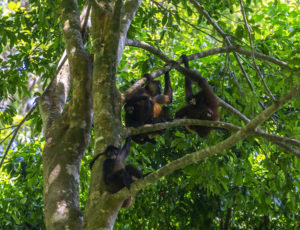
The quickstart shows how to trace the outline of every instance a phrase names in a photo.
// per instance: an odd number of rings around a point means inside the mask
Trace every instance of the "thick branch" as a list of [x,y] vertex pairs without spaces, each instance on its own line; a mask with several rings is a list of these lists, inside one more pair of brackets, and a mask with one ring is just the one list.
[[[194,119],[178,119],[171,122],[167,122],[154,124],[151,125],[149,124],[136,128],[131,127],[126,129],[126,137],[128,136],[135,135],[152,132],[167,129],[173,128],[179,126],[190,126],[194,125],[199,126],[205,126],[228,130],[231,131],[238,131],[242,128],[240,127],[229,123],[217,121],[200,120]],[[283,143],[288,143],[298,147],[300,147],[300,141],[291,138],[283,137],[276,135],[266,133],[262,130],[257,128],[251,135],[256,135],[260,137],[262,137],[270,141],[278,143],[278,142]]]
[[[72,112],[72,122],[76,123],[81,120],[87,122],[87,127],[91,121],[91,100],[92,96],[91,93],[92,81],[91,83],[92,75],[92,61],[91,57],[84,47],[82,35],[81,30],[79,10],[78,8],[77,1],[69,0],[61,0],[61,7],[63,27],[63,32],[64,38],[66,45],[67,55],[70,67],[71,82],[73,89],[71,102],[68,108],[69,112],[65,115],[69,116]],[[86,5],[84,10],[86,11],[90,8]]]
[[[213,55],[222,53],[235,52],[249,56],[251,56],[251,51],[241,48],[243,47],[237,46],[231,45],[231,46],[216,48],[203,51],[199,53],[196,53],[188,56],[188,60],[193,60]],[[158,49],[154,47],[147,43],[136,40],[128,39],[126,41],[126,45],[141,48],[148,51],[167,63],[174,61]],[[291,69],[287,63],[272,57],[270,57],[261,53],[255,52],[255,56],[263,60],[271,62],[284,68]],[[153,72],[151,75],[153,78],[157,77],[166,72],[170,70],[175,65],[167,65]],[[133,91],[138,87],[144,84],[146,79],[144,78],[135,83],[132,87],[125,92],[125,95],[129,94]],[[179,61],[175,68],[180,71],[180,67],[182,71],[182,67],[177,66],[182,62]]]
[[300,85],[293,88],[278,101],[279,102],[274,103],[237,132],[233,135],[225,140],[215,145],[193,153],[185,156],[170,163],[164,166],[155,172],[151,174],[145,178],[136,182],[132,184],[131,189],[128,191],[126,188],[115,194],[113,196],[126,198],[130,195],[136,195],[138,191],[142,189],[146,186],[151,184],[155,181],[164,176],[168,175],[176,170],[180,169],[204,159],[207,157],[217,154],[226,150],[233,146],[238,142],[242,140],[248,136],[261,124],[266,120],[274,113],[279,109],[287,102],[298,95],[299,95],[300,91]]
[[127,128],[126,135],[127,136],[135,135],[152,132],[176,127],[181,126],[195,126],[193,125],[200,126],[205,126],[217,128],[224,129],[232,131],[239,131],[240,127],[229,123],[217,121],[200,120],[194,119],[176,119],[171,122],[165,122],[161,123],[153,124],[152,125],[148,124],[136,128],[132,127],[131,128]]
[[[193,54],[187,57],[189,60],[193,60],[204,57],[221,53],[225,53],[235,51],[239,53],[244,55],[251,56],[251,51],[243,49],[239,46],[229,46],[207,50],[202,52]],[[152,46],[147,43],[135,40],[127,39],[126,45],[137,47],[144,49],[152,53],[160,58],[167,63],[173,61],[167,57],[164,53]],[[233,107],[221,99],[219,98],[219,104],[224,108],[237,116],[247,124],[250,120],[248,118]],[[255,56],[264,60],[271,62],[280,66],[284,68],[291,69],[288,64],[275,58],[265,55],[261,53],[255,52]],[[299,152],[283,143],[275,140],[271,138],[267,139],[272,141],[276,144],[282,147],[295,155],[299,155]],[[153,72],[151,75],[154,78],[159,76],[172,68],[172,65],[167,65]],[[125,95],[130,93],[145,82],[144,78],[135,83],[134,85],[125,92]],[[177,66],[177,69],[182,72],[185,69]],[[179,59],[178,65],[181,63]],[[261,133],[265,131],[260,130]]]
[[[54,120],[63,112],[69,91],[70,87],[70,74],[69,63],[67,60],[67,55],[65,50],[58,64],[56,72],[52,81],[47,88],[43,94],[38,100],[40,111],[42,117],[45,136],[46,136],[48,129],[51,125]],[[88,15],[86,11],[90,8],[86,5],[83,10],[80,17],[81,19],[81,25],[82,31],[85,31],[84,27],[86,23],[86,19]]]
[[[79,170],[82,157],[90,139],[90,133],[92,117],[92,96],[91,92],[92,80],[92,61],[90,55],[84,49],[82,38],[77,1],[69,0],[60,0],[60,8],[62,12],[63,31],[69,65],[64,64],[60,75],[55,78],[48,91],[43,97],[42,103],[52,103],[57,102],[61,103],[58,110],[46,125],[52,124],[46,133],[46,142],[43,153],[44,202],[45,212],[45,223],[47,229],[65,229],[65,225],[72,229],[80,229],[82,221],[78,200],[79,184]],[[72,97],[69,104],[65,107],[66,98],[69,88],[69,78],[71,78],[72,92]],[[55,180],[52,179],[55,174]],[[59,91],[55,89],[59,87]]]
[[67,60],[65,57],[65,62],[58,70],[52,81],[45,91],[42,96],[38,98],[38,103],[43,123],[45,137],[47,137],[48,130],[51,125],[56,118],[63,112],[67,98],[70,87],[70,74],[69,65]]
[[74,55],[78,55],[77,52],[84,50],[83,46],[82,35],[81,37],[80,18],[79,11],[77,3],[77,1],[67,0],[61,0],[60,7],[61,5],[61,10],[63,26],[63,30],[64,38],[66,43],[66,47],[69,59],[70,58],[74,58]]
[[118,57],[116,66],[118,66],[122,56],[123,51],[125,46],[127,35],[128,30],[135,15],[137,10],[140,5],[142,1],[143,0],[127,0],[124,5],[121,15],[120,34],[120,38],[118,50]]
[[[93,1],[92,10],[92,34],[94,53],[93,97],[94,101],[94,119],[95,149],[95,153],[103,152],[108,145],[118,146],[121,141],[121,132],[122,128],[121,119],[121,112],[120,93],[116,86],[116,72],[123,50],[128,29],[131,22],[140,3],[138,0],[130,0],[126,1],[120,0],[112,1]],[[93,168],[90,185],[90,192],[87,203],[83,226],[82,229],[113,229],[113,225],[123,201],[114,199],[110,200],[106,195],[107,193],[103,180],[99,180],[102,176],[103,169],[101,164],[96,164]]]

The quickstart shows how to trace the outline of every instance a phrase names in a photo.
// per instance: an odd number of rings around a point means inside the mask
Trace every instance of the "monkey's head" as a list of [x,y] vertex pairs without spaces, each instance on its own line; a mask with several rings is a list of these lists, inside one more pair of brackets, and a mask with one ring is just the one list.
[[148,82],[145,87],[147,93],[152,97],[154,97],[158,95],[161,95],[162,91],[161,86],[161,82],[158,80],[152,80]]
[[154,80],[152,79],[150,74],[146,73],[143,77],[147,78],[147,80],[145,84],[145,88],[147,93],[148,94],[152,97],[159,95],[162,93],[161,84],[162,83],[158,80]]
[[135,109],[134,106],[135,105],[130,105],[126,104],[124,110],[125,108],[125,112],[130,115],[132,115],[133,114]]
[[119,150],[120,149],[112,145],[111,145],[107,147],[105,151],[105,155],[108,157],[115,158],[118,154]]

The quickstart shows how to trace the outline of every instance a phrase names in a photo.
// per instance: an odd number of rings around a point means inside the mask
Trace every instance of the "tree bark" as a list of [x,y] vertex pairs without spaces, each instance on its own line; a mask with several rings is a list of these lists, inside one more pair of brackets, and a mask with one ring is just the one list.
[[[76,1],[66,0],[61,0],[60,5],[62,15],[63,29],[69,65],[64,65],[61,72],[55,78],[45,93],[39,100],[39,105],[42,116],[44,128],[44,133],[46,141],[43,153],[44,198],[45,216],[45,224],[47,229],[81,229],[82,217],[79,207],[79,173],[81,161],[85,150],[90,141],[90,136],[92,116],[92,96],[91,92],[92,80],[92,61],[90,56],[85,50],[82,41],[78,6]],[[72,88],[72,95],[69,104],[65,106],[71,82]]]
[[[124,5],[122,0],[111,1],[93,2],[92,7],[92,38],[94,42],[94,63],[93,84],[94,116],[95,154],[103,152],[108,145],[120,146],[123,136],[123,129],[121,121],[121,110],[122,106],[121,95],[116,86],[116,71],[123,51],[128,30],[136,11],[142,0],[128,0]],[[113,229],[114,223],[122,204],[126,197],[116,197],[107,192],[102,177],[102,164],[105,157],[101,156],[95,163],[93,167],[91,178],[89,195],[85,212],[83,229]]]

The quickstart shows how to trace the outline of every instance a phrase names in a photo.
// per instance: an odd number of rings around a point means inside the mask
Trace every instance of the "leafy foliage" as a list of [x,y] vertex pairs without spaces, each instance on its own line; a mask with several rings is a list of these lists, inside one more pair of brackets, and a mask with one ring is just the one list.
[[[225,152],[179,171],[161,180],[139,193],[132,208],[128,210],[121,210],[114,229],[223,229],[229,216],[231,229],[262,229],[267,221],[269,229],[299,229],[299,208],[300,164],[297,158],[284,152],[272,143],[262,138],[251,137]],[[1,68],[0,77],[0,136],[2,140],[14,129],[7,126],[18,124],[19,117],[24,111],[28,101],[41,94],[55,73],[56,64],[61,56],[64,46],[56,1],[39,1],[31,0],[29,8],[24,8],[18,3],[10,2],[7,8],[1,8],[0,31]],[[44,229],[43,220],[41,151],[44,140],[41,134],[41,119],[37,110],[30,118],[13,144],[0,174],[0,229]],[[300,67],[299,45],[300,35],[299,9],[295,0],[288,3],[277,1],[248,0],[244,2],[255,50],[288,63],[293,70],[284,69],[261,59],[255,60],[271,92],[278,98],[294,85],[300,82],[299,75],[295,74]],[[223,39],[206,19],[200,15],[190,2],[185,0],[170,0],[166,1],[144,1],[138,11],[128,34],[128,38],[146,42],[176,60],[183,54],[188,55],[206,50],[223,46]],[[198,59],[190,63],[191,68],[198,70],[208,81],[218,96],[251,119],[264,109],[258,103],[266,107],[272,103],[255,70],[250,56],[239,56],[256,92],[251,91],[233,55],[225,53]],[[154,171],[166,164],[184,155],[218,143],[231,135],[230,131],[214,130],[207,138],[203,139],[194,134],[187,133],[183,127],[168,130],[163,136],[157,138],[158,145],[146,144],[142,146],[133,143],[128,161],[146,173]],[[211,1],[205,0],[200,3],[227,35],[231,42],[250,50],[248,36],[240,10],[239,0]],[[126,47],[117,74],[117,84],[122,93],[127,89],[146,72],[152,72],[165,64],[160,58],[147,51],[132,47]],[[260,127],[268,133],[298,139],[300,131],[299,118],[300,100],[293,100]],[[88,166],[93,150],[93,140],[81,164],[80,181],[80,203],[83,212],[88,193],[90,171]],[[173,69],[171,73],[174,92],[174,99],[170,109],[173,115],[184,103],[184,77]],[[240,126],[245,125],[241,120],[220,108],[221,120]],[[7,140],[0,148],[2,155],[8,145]],[[81,0],[80,7],[85,3]]]
[[0,203],[0,229],[43,229],[43,201],[42,197],[43,191],[42,187],[43,181],[41,164],[42,160],[41,155],[41,143],[32,141],[34,142],[25,144],[23,143],[18,145],[10,153],[11,156],[4,166],[0,176],[1,176]]

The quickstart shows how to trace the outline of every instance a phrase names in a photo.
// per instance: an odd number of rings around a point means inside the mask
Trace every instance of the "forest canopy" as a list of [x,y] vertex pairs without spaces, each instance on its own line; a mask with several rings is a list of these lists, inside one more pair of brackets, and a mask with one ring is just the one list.
[[[245,229],[300,229],[300,160],[300,52],[300,0],[230,0],[224,1],[170,0],[166,1],[144,0],[97,0],[80,1],[63,0],[47,1],[28,0],[14,1],[0,1],[0,67],[0,229]],[[173,97],[161,108],[169,112],[170,118],[147,121],[130,128],[126,119],[126,104],[135,90],[143,88],[148,81],[145,76],[148,72],[150,78],[161,81],[162,95],[168,82],[164,74],[169,73]],[[97,154],[104,153],[108,146],[122,147],[126,138],[138,135],[150,137],[151,141],[141,144],[133,137],[125,165],[132,165],[145,176],[113,194],[107,189],[105,163],[110,156],[103,154],[95,161],[92,171],[88,165]],[[199,99],[200,106],[189,116],[175,117],[179,110],[189,103],[186,98],[186,78],[191,80],[193,93],[205,92],[204,82],[208,83],[215,95],[217,119],[210,119],[211,108],[205,109],[212,97]],[[187,75],[182,55],[186,55],[195,76]],[[211,127],[209,134],[202,136],[195,127]],[[206,119],[193,116],[197,111],[206,111]],[[134,201],[130,209],[120,208],[129,200]],[[155,97],[143,96],[152,103]]]

